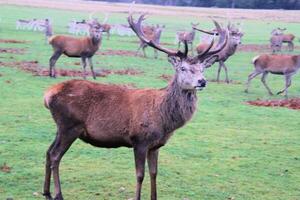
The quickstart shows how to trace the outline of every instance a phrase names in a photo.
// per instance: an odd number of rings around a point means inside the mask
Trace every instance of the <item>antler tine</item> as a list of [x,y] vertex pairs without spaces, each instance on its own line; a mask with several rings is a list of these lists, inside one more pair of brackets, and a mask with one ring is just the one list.
[[[228,29],[225,29],[225,31],[222,30],[219,24],[215,21],[214,22],[215,24],[217,29],[219,32],[220,38],[218,44],[216,45],[217,47],[218,48],[212,51],[207,51],[204,55],[204,53],[200,55],[198,55],[198,59],[203,59],[215,54],[216,54],[222,50],[226,45],[229,37],[229,33]],[[207,49],[210,50],[211,46],[210,48]],[[218,47],[219,45],[219,49]],[[222,39],[223,38],[225,39]]]
[[192,28],[194,29],[201,32],[211,35],[215,35],[215,33],[210,31],[203,30],[195,27]]
[[209,51],[212,47],[214,43],[214,38],[213,38],[210,43],[210,44],[206,49],[206,50],[202,52],[204,53],[202,53],[197,56],[198,58],[202,58],[202,56],[203,56],[209,52]]
[[139,18],[136,24],[134,21],[131,13],[128,17],[128,22],[131,28],[142,41],[146,43],[150,46],[156,49],[165,53],[169,56],[177,56],[181,58],[183,58],[187,57],[187,47],[186,49],[184,53],[183,53],[180,51],[175,51],[162,47],[151,40],[147,39],[142,30],[142,26],[141,24],[144,19],[145,21],[145,14],[142,14]]
[[183,55],[185,56],[183,57],[187,57],[188,55],[188,45],[187,40],[184,40],[184,44],[185,50]]

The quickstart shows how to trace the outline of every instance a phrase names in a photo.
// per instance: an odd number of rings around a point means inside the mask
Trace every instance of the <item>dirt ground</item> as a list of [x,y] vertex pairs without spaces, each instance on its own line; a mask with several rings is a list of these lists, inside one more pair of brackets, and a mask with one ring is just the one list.
[[0,48],[0,53],[4,53],[17,54],[24,54],[26,53],[26,49],[22,48]]
[[261,100],[251,101],[247,101],[247,105],[248,104],[256,106],[276,107],[287,107],[285,108],[300,110],[300,98],[291,98],[293,99],[276,100]]
[[0,43],[28,43],[28,41],[19,40],[7,39],[0,39]]
[[[271,53],[271,49],[269,45],[264,45],[266,44],[261,45],[253,44],[243,44],[238,47],[238,51],[248,52],[252,52],[267,53]],[[283,45],[282,50],[285,51],[287,50],[287,45]],[[300,47],[295,46],[295,50],[300,50]]]
[[98,55],[103,55],[107,56],[105,55],[112,56],[136,56],[135,54],[137,53],[134,51],[122,50],[118,50],[108,49],[104,51],[101,51],[101,50],[96,53]]
[[[17,68],[21,70],[32,74],[35,76],[49,76],[49,71],[50,70],[45,67],[41,67],[38,62],[39,61],[33,61],[13,62],[1,62],[0,60],[0,66]],[[127,68],[128,69],[120,70],[116,70],[102,69],[98,71],[95,71],[97,77],[105,77],[109,75],[115,74],[120,75],[129,75],[133,76],[140,75],[144,73],[143,71]],[[78,77],[82,77],[82,70],[73,70],[61,69],[58,67],[56,67],[56,75],[59,76]],[[91,72],[87,70],[87,76],[92,76]]]
[[203,18],[211,17],[215,18],[224,19],[250,19],[263,21],[270,22],[276,21],[289,22],[300,22],[300,11],[271,10],[262,10],[240,9],[234,9],[234,13],[231,9],[211,8],[203,8],[181,7],[166,6],[162,7],[152,5],[148,5],[136,4],[132,6],[132,4],[120,3],[112,3],[100,2],[86,1],[74,0],[70,1],[48,0],[0,0],[0,4],[6,4],[28,6],[39,7],[43,7],[56,9],[73,10],[89,12],[93,12],[94,11],[102,13],[103,11],[107,12],[128,13],[129,11],[134,9],[135,12],[146,12],[146,13],[164,16],[166,15],[171,16],[191,16]]

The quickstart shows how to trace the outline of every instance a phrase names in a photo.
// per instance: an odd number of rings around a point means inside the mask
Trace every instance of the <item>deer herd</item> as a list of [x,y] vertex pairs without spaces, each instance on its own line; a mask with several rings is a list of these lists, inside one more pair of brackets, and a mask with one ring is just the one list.
[[[119,25],[118,29],[124,29],[129,36],[132,32],[139,38],[139,46],[136,55],[143,49],[143,56],[146,57],[145,49],[150,46],[154,51],[154,58],[158,58],[158,50],[166,55],[174,70],[174,75],[167,87],[160,89],[131,89],[121,86],[97,83],[84,80],[71,80],[59,83],[51,87],[45,92],[44,99],[45,107],[50,110],[57,127],[56,137],[46,153],[46,159],[44,189],[44,195],[47,200],[53,199],[50,192],[51,175],[53,175],[54,187],[54,199],[63,200],[59,174],[59,165],[63,156],[77,138],[96,147],[109,148],[128,147],[133,149],[136,173],[136,185],[135,200],[140,200],[146,160],[149,168],[151,192],[151,200],[157,200],[156,178],[158,167],[158,156],[160,147],[164,146],[175,130],[181,127],[191,119],[196,109],[197,101],[197,92],[205,88],[207,81],[204,76],[204,71],[215,63],[219,63],[217,74],[217,81],[220,82],[220,73],[223,68],[225,72],[225,81],[229,84],[228,70],[225,62],[237,51],[244,33],[238,25],[229,23],[226,27],[213,20],[215,27],[212,31],[199,28],[199,24],[191,23],[190,31],[176,31],[176,42],[178,46],[177,50],[170,49],[162,46],[160,42],[163,30],[167,27],[163,25],[147,25],[143,24],[145,17],[144,13],[136,19],[130,13],[127,19],[129,25]],[[80,34],[88,34],[87,36],[77,37],[62,35],[49,36],[48,40],[53,49],[53,53],[49,61],[49,77],[56,78],[55,64],[61,55],[81,58],[83,70],[83,78],[86,79],[86,67],[88,62],[94,79],[97,79],[93,67],[92,58],[100,47],[102,39],[102,33],[106,31],[108,40],[111,32],[118,31],[114,26],[94,20],[77,22],[73,20],[69,25],[69,33]],[[281,51],[283,43],[287,43],[289,51],[293,51],[294,47],[293,41],[295,37],[293,34],[284,34],[285,29],[277,28],[271,32],[270,46],[273,54],[263,54],[253,58],[254,71],[249,75],[245,91],[248,92],[251,80],[262,73],[261,81],[270,95],[274,95],[266,83],[266,78],[269,73],[274,74],[284,75],[286,82],[285,87],[277,94],[284,93],[288,97],[288,88],[291,84],[291,77],[300,69],[300,55],[276,54]],[[208,35],[207,39],[198,44],[195,49],[197,54],[193,54],[195,36],[197,31]],[[27,28],[26,21],[18,20],[17,29]],[[46,26],[50,26],[49,21]],[[42,26],[45,27],[45,21]]]

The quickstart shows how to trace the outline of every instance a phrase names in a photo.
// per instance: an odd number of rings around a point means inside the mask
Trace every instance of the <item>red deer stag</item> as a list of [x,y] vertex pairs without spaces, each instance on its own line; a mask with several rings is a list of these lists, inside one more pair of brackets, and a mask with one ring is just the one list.
[[[162,31],[165,27],[165,26],[156,25],[156,27],[154,26],[144,26],[143,25],[142,30],[144,34],[148,40],[151,40],[157,44],[161,43],[160,42],[160,39]],[[136,53],[137,56],[141,48],[143,50],[143,54],[145,58],[146,56],[145,49],[148,45],[147,43],[142,40],[140,40],[140,45]],[[154,49],[154,58],[157,59],[158,55],[158,53],[156,49]]]
[[94,79],[96,79],[96,75],[93,69],[92,57],[99,48],[101,43],[102,35],[102,28],[99,24],[92,23],[94,24],[90,24],[90,34],[88,37],[76,38],[69,36],[62,35],[58,35],[52,36],[49,40],[49,44],[51,44],[54,52],[49,61],[50,65],[49,76],[56,78],[55,69],[55,64],[59,57],[63,54],[69,57],[80,57],[82,62],[83,68],[83,76],[86,80],[86,70],[87,60],[88,60],[92,73]]
[[50,190],[50,186],[51,172],[53,175],[55,190],[55,199],[59,200],[63,199],[59,177],[59,163],[64,154],[75,140],[79,138],[84,141],[97,147],[112,148],[116,148],[122,146],[132,148],[134,153],[136,172],[136,182],[137,180],[135,200],[140,200],[142,184],[144,178],[145,162],[147,158],[151,184],[151,200],[157,200],[156,183],[157,170],[159,147],[164,146],[175,130],[183,126],[186,122],[190,120],[196,108],[197,102],[196,90],[202,90],[206,85],[206,81],[203,75],[203,70],[207,65],[211,65],[216,58],[216,54],[225,47],[227,40],[227,36],[222,35],[223,40],[219,40],[219,44],[217,49],[210,50],[213,45],[213,41],[202,55],[194,57],[189,57],[187,44],[185,41],[185,52],[172,50],[162,47],[146,37],[142,30],[141,24],[144,19],[144,15],[140,16],[137,22],[135,23],[131,14],[128,18],[129,25],[139,38],[152,47],[167,54],[175,70],[175,75],[167,87],[162,89],[130,89],[115,85],[109,85],[91,82],[84,80],[72,80],[60,83],[47,90],[44,97],[45,106],[51,111],[54,120],[57,125],[57,134],[55,140],[49,148],[46,155],[46,165],[44,189],[44,194],[47,199],[51,199]]
[[293,51],[294,49],[294,45],[293,41],[295,37],[293,34],[284,34],[284,31],[287,29],[285,28],[277,28],[272,31],[271,34],[272,35],[270,40],[271,44],[271,47],[274,54],[277,51],[281,51],[282,42],[283,43],[287,43],[288,45],[288,49],[289,51]]
[[193,24],[195,23],[191,23],[192,27],[192,30],[190,32],[184,31],[178,31],[176,34],[176,40],[178,43],[178,49],[180,49],[180,46],[182,42],[183,44],[185,40],[188,44],[190,44],[191,48],[190,48],[193,56],[193,42],[195,38],[195,34],[196,34],[194,27],[196,27],[200,24],[199,23]]
[[288,88],[291,84],[291,79],[293,74],[294,75],[299,70],[300,66],[300,55],[274,55],[265,54],[258,56],[253,59],[253,62],[255,69],[248,77],[248,80],[246,86],[245,92],[247,93],[250,85],[250,81],[257,76],[257,75],[262,74],[261,80],[263,84],[267,90],[269,94],[270,95],[274,95],[273,94],[270,89],[266,83],[266,78],[269,72],[270,73],[280,75],[284,75],[285,77],[285,88],[277,93],[278,94],[285,92],[285,95],[287,98],[288,94]]
[[[229,24],[227,27],[227,28],[229,32],[229,40],[227,44],[223,50],[218,53],[218,58],[216,62],[219,62],[219,66],[217,74],[217,82],[219,82],[220,78],[220,73],[222,68],[224,68],[226,77],[226,82],[229,83],[227,68],[225,64],[226,60],[236,52],[238,45],[242,44],[241,43],[241,38],[243,37],[243,33],[241,32],[240,28],[237,28],[233,25]],[[206,49],[209,44],[205,43],[202,43],[198,45],[196,49],[198,54],[200,54]],[[202,30],[197,28],[193,28],[196,30],[213,35],[218,33]],[[225,31],[225,29],[222,30]]]

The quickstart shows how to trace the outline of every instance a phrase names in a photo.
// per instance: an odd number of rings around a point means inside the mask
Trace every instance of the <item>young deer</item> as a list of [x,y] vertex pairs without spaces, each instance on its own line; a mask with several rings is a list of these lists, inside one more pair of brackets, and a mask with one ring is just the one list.
[[273,94],[270,89],[266,83],[266,78],[269,72],[270,73],[280,75],[284,75],[285,77],[285,88],[277,93],[278,94],[285,92],[285,95],[287,98],[288,94],[288,88],[291,84],[291,81],[292,75],[296,74],[300,67],[300,55],[274,55],[264,54],[259,56],[258,56],[253,59],[253,62],[255,69],[248,77],[248,80],[246,86],[245,92],[247,93],[250,85],[250,81],[254,78],[260,74],[262,74],[261,80],[263,84],[267,90],[269,94],[270,95],[274,95]]
[[[161,26],[157,24],[155,28],[155,26],[144,26],[143,25],[142,30],[144,34],[148,40],[151,40],[157,44],[161,43],[160,42],[160,39],[162,31],[165,27],[164,25],[162,26]],[[143,50],[143,54],[145,58],[146,56],[145,49],[148,45],[147,43],[141,40],[140,41],[140,45],[138,49],[137,50],[136,54],[137,56],[141,48]],[[156,49],[154,49],[154,58],[157,59],[158,55],[158,53]]]
[[93,78],[96,79],[96,75],[93,69],[92,58],[96,51],[98,50],[101,43],[102,35],[102,27],[98,24],[90,24],[90,34],[88,37],[76,38],[69,36],[62,35],[58,35],[52,36],[49,40],[49,44],[51,44],[54,52],[49,61],[50,65],[49,76],[56,78],[55,69],[55,64],[59,57],[63,54],[69,57],[80,57],[82,62],[83,68],[83,76],[86,80],[86,66],[88,60],[93,76]]
[[[229,36],[229,40],[227,44],[223,50],[218,53],[218,60],[215,62],[219,62],[219,67],[217,73],[217,82],[219,82],[221,69],[224,68],[226,77],[226,82],[229,83],[227,68],[225,64],[226,60],[236,52],[238,45],[242,44],[241,43],[241,38],[243,37],[243,33],[241,32],[240,28],[236,28],[235,26],[229,24],[227,27],[228,30],[230,35]],[[205,43],[202,43],[198,45],[196,49],[198,54],[200,54],[206,49],[209,44]],[[215,32],[205,31],[197,28],[193,28],[196,30],[213,35],[217,33]],[[225,29],[222,30],[225,31]]]
[[193,42],[195,38],[195,29],[193,29],[199,25],[199,23],[193,24],[195,23],[191,23],[192,27],[192,30],[190,32],[184,31],[178,31],[176,34],[176,40],[178,43],[178,49],[180,49],[181,42],[182,43],[183,43],[186,41],[189,45],[190,43],[192,55],[193,55]]
[[175,51],[162,47],[146,37],[142,30],[141,24],[144,19],[144,15],[140,16],[137,22],[134,22],[131,14],[128,18],[129,25],[139,38],[150,46],[158,50],[167,54],[175,70],[175,74],[172,80],[166,88],[160,89],[130,89],[115,85],[110,85],[91,82],[83,80],[74,80],[63,82],[53,86],[46,91],[44,98],[45,106],[50,110],[57,127],[57,134],[55,140],[49,148],[46,155],[46,168],[44,188],[44,194],[47,199],[52,199],[50,192],[50,186],[51,172],[53,175],[55,190],[55,199],[59,200],[63,199],[59,177],[59,163],[64,154],[75,140],[79,138],[84,141],[97,147],[111,148],[124,147],[133,148],[136,172],[136,182],[137,180],[135,200],[140,200],[142,184],[144,178],[145,162],[147,158],[149,168],[151,187],[151,200],[157,200],[156,182],[159,148],[164,146],[175,130],[181,127],[192,118],[193,113],[195,112],[197,99],[196,92],[203,89],[206,85],[206,81],[203,75],[203,69],[209,65],[213,64],[217,56],[215,55],[226,45],[227,39],[226,33],[221,33],[224,40],[219,40],[218,48],[210,51],[213,41],[203,54],[189,58],[187,44],[185,41],[185,52]]

